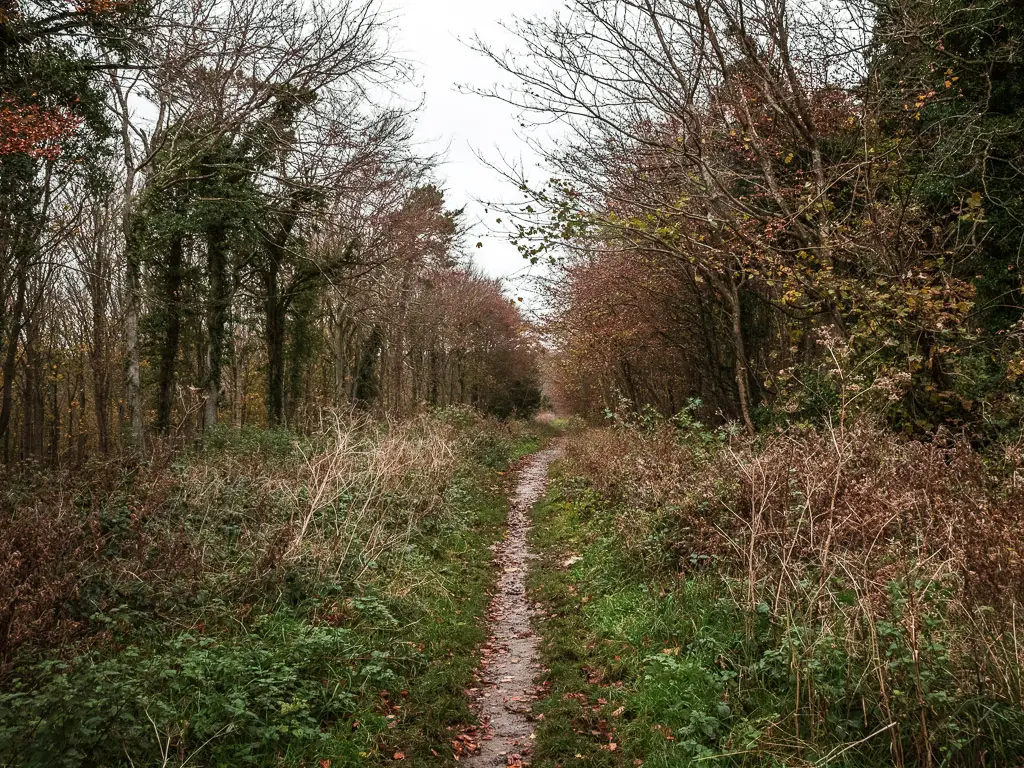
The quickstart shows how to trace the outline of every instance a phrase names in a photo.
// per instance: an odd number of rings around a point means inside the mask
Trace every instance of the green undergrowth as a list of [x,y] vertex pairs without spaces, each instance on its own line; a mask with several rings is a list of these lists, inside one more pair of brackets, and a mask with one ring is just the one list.
[[[114,484],[97,512],[86,509],[80,525],[101,527],[102,555],[82,557],[62,611],[71,614],[49,640],[23,644],[0,671],[0,765],[7,766],[352,766],[394,762],[397,755],[413,765],[452,765],[451,730],[472,720],[464,693],[475,667],[475,650],[487,636],[483,618],[493,574],[489,546],[501,537],[507,510],[504,472],[513,460],[538,448],[544,438],[535,428],[456,423],[457,464],[438,490],[439,502],[408,526],[397,544],[345,568],[317,550],[333,539],[321,534],[294,563],[279,551],[274,564],[248,540],[256,536],[253,515],[280,522],[294,536],[296,513],[314,491],[287,485],[312,449],[286,433],[253,432],[215,435],[206,445],[175,461],[156,509],[166,537],[138,532],[157,522],[141,522],[124,499],[140,499],[141,491],[125,492],[128,476]],[[192,543],[187,554],[135,553],[139,547],[167,548],[177,529]],[[315,524],[325,528],[353,502],[338,500],[318,511]],[[256,492],[253,477],[273,468],[285,479],[269,492]],[[218,490],[200,489],[191,471],[203,466],[205,482],[212,484],[211,464],[221,467]],[[123,575],[129,561],[137,579]],[[46,570],[57,586],[65,583]]]
[[[943,623],[941,594],[935,597],[934,611],[917,608],[926,617],[916,652],[910,648],[905,623],[898,615],[878,623],[877,650],[887,689],[880,695],[877,668],[859,655],[863,649],[842,647],[839,628],[773,615],[766,604],[750,612],[740,605],[746,585],[709,564],[697,564],[687,576],[646,568],[624,552],[614,522],[617,512],[578,478],[555,477],[547,498],[535,509],[532,539],[537,559],[527,586],[538,605],[545,694],[535,707],[538,718],[534,768],[647,766],[653,768],[718,765],[759,767],[925,765],[912,757],[923,721],[902,712],[926,711],[931,765],[1019,765],[1024,748],[1020,707],[963,689],[952,674],[949,647],[955,636]],[[897,586],[891,587],[896,612],[901,609]]]

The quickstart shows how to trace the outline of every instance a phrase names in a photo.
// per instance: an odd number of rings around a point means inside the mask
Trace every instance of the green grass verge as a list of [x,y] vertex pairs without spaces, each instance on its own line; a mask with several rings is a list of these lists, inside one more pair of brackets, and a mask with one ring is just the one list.
[[[425,583],[436,578],[437,588],[417,601],[408,596],[405,601],[416,604],[416,610],[406,613],[403,633],[409,642],[422,650],[422,666],[408,678],[408,697],[401,717],[386,739],[416,765],[453,764],[451,744],[454,728],[474,721],[465,692],[470,685],[479,660],[477,650],[488,637],[485,615],[494,579],[490,546],[502,538],[507,521],[509,485],[502,476],[512,462],[540,448],[544,438],[539,435],[518,440],[490,458],[486,466],[475,468],[461,502],[467,508],[466,525],[456,530],[440,530],[431,538],[432,551],[414,571]],[[391,748],[383,750],[382,758],[393,759]]]
[[[686,580],[645,581],[630,564],[621,559],[595,498],[583,495],[570,503],[555,490],[535,511],[534,548],[540,557],[528,583],[534,599],[544,607],[540,621],[543,660],[548,670],[546,696],[535,708],[540,717],[535,762],[537,768],[640,765],[656,768],[725,764],[788,765],[766,756],[756,759],[748,753],[784,703],[771,701],[762,691],[747,691],[731,663],[745,654],[746,621],[729,596],[724,581],[710,574]],[[743,709],[761,714],[739,719],[734,712],[736,697],[747,696]]]

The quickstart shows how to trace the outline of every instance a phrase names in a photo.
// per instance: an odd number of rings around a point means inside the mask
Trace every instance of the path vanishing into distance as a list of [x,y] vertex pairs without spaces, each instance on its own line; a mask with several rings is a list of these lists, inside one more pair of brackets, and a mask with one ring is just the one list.
[[525,459],[520,467],[515,490],[510,502],[507,537],[496,546],[495,561],[501,569],[499,583],[488,612],[491,634],[483,650],[478,687],[472,690],[485,734],[480,742],[480,751],[466,762],[474,768],[528,763],[534,734],[531,704],[535,697],[535,679],[539,671],[538,640],[531,623],[533,612],[526,594],[527,573],[531,556],[528,539],[531,524],[530,511],[545,493],[549,466],[561,453],[558,443]]

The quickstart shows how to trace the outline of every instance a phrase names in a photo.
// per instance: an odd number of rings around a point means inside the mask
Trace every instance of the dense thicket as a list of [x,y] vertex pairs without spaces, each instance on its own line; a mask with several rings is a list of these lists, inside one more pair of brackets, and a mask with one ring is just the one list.
[[210,0],[196,3],[92,2],[75,4],[26,0],[0,5],[0,392],[0,440],[4,459],[77,460],[144,442],[147,434],[191,434],[218,422],[301,426],[313,407],[342,404],[407,413],[423,404],[472,403],[501,414],[532,408],[537,400],[530,335],[496,283],[479,276],[462,253],[464,222],[431,179],[432,159],[418,156],[412,140],[414,113],[394,106],[388,87],[406,76],[406,68],[386,48],[386,21],[371,1],[301,2]]
[[697,397],[708,413],[743,422],[751,431],[777,413],[820,419],[854,401],[885,412],[892,424],[917,434],[950,424],[987,439],[1020,420],[1021,222],[1020,210],[1022,13],[1020,3],[898,0],[779,3],[759,0],[575,0],[555,19],[523,21],[518,28],[531,57],[489,54],[524,84],[503,95],[540,120],[559,119],[567,131],[546,153],[555,175],[542,190],[523,185],[530,203],[513,211],[521,223],[520,245],[534,261],[555,254],[552,326],[565,387],[581,409],[598,411],[622,398],[672,414]]
[[[539,623],[551,696],[542,704],[538,754],[553,765],[578,753],[601,768],[642,760],[646,765],[799,766],[956,766],[1017,765],[1024,753],[1020,647],[1013,634],[1024,583],[1019,546],[1021,490],[1003,479],[964,439],[913,440],[878,425],[788,428],[751,438],[704,427],[684,413],[672,420],[634,416],[570,435],[555,496],[535,514],[542,550],[534,585],[546,608]],[[610,740],[621,754],[607,755]]]

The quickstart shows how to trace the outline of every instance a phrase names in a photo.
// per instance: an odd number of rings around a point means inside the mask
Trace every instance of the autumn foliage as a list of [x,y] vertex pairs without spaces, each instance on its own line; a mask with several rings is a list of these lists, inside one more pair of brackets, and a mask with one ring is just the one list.
[[9,96],[0,101],[0,155],[26,155],[34,159],[54,160],[60,156],[62,142],[74,133],[80,121],[68,113],[58,110],[49,110],[33,104],[26,105],[19,102],[16,98]]
[[[522,183],[530,201],[515,209],[520,247],[532,260],[549,259],[555,271],[550,291],[566,389],[580,393],[579,406],[593,414],[623,398],[671,415],[692,398],[701,399],[706,417],[738,421],[753,433],[772,411],[822,415],[836,398],[822,383],[822,370],[834,368],[824,338],[837,336],[849,350],[861,387],[881,380],[899,385],[884,410],[895,427],[918,435],[943,425],[991,434],[990,407],[1002,422],[1018,420],[1020,397],[1016,384],[1021,291],[1012,243],[1021,239],[1011,167],[1019,155],[1017,102],[995,107],[972,82],[985,76],[951,50],[971,46],[974,32],[940,38],[943,24],[957,27],[955,7],[939,3],[880,11],[877,27],[851,3],[782,5],[708,0],[660,9],[640,3],[576,4],[578,15],[521,27],[542,65],[491,53],[524,87],[504,98],[573,127],[566,139],[547,145],[552,181],[540,187]],[[976,36],[1012,36],[995,6],[977,9]],[[1001,148],[987,157],[973,137],[989,121]],[[901,24],[920,25],[931,37],[907,48]],[[998,179],[1007,191],[985,196],[985,175]],[[991,48],[993,60],[1003,61],[1013,44]],[[956,114],[960,130],[945,131]]]

